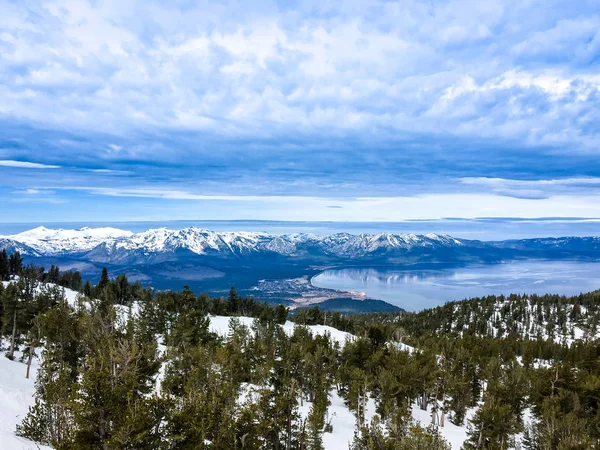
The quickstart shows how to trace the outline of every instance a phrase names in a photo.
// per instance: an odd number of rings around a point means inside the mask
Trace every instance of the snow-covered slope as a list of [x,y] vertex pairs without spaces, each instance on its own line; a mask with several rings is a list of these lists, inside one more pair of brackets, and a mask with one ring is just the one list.
[[[323,446],[325,450],[348,449],[353,439],[356,426],[356,416],[349,409],[342,398],[334,388],[329,394],[330,404],[326,416],[327,422],[333,426],[333,432],[323,434]],[[462,446],[467,437],[467,425],[457,426],[446,420],[445,426],[438,428],[439,433],[450,445],[452,450],[459,450]],[[342,345],[357,338],[353,335],[328,326],[306,326],[315,335],[322,335],[326,333],[335,341]],[[231,332],[230,323],[232,317],[224,316],[210,316],[210,330],[224,337],[228,336]],[[426,428],[431,424],[432,405],[429,405],[427,412],[422,410],[415,403],[412,408],[412,416],[415,422]],[[365,416],[367,424],[376,415],[376,404],[374,398],[369,398],[367,402]],[[305,400],[299,408],[299,412],[303,419],[307,419],[312,403]],[[395,342],[390,344],[398,350],[413,353],[416,349],[402,343]],[[254,317],[235,317],[241,324],[249,328],[253,325]],[[288,320],[283,326],[286,333],[291,336],[296,325]],[[247,385],[242,397],[246,398],[252,395],[252,386]],[[475,409],[468,409],[467,418],[470,419],[474,415]]]
[[29,407],[33,404],[33,397],[35,389],[35,378],[38,366],[38,360],[34,359],[31,370],[32,376],[28,379],[25,378],[26,370],[26,364],[18,362],[18,354],[15,361],[11,361],[0,354],[0,448],[3,450],[26,450],[49,449],[49,447],[41,446],[15,435],[16,424],[19,424],[27,412]]
[[502,296],[452,302],[437,308],[420,312],[423,317],[444,311],[444,319],[437,329],[438,334],[471,334],[496,338],[518,337],[522,339],[535,339],[549,340],[569,346],[577,342],[600,339],[600,327],[597,321],[597,309],[594,303],[589,306],[594,309],[590,310],[586,306],[570,302],[567,298],[549,295],[545,296],[513,296],[507,297]]
[[[328,334],[331,340],[338,343],[342,346],[348,341],[354,340],[356,336],[329,326],[321,325],[309,325],[305,327],[308,328],[313,335],[323,335]],[[230,321],[233,317],[225,316],[210,316],[210,331],[211,331],[225,337],[230,333],[230,329],[229,325]],[[249,328],[251,327],[255,319],[250,317],[245,317],[235,317],[241,324]],[[294,332],[294,328],[298,325],[290,321],[286,321],[283,328],[287,335],[292,335]]]
[[[52,283],[37,283],[37,285],[35,288],[35,294],[37,295],[41,293],[46,289],[60,289],[65,300],[72,306],[73,306],[77,303],[77,299],[82,295],[78,292]],[[18,282],[16,279],[12,281],[3,281],[1,282],[5,287],[12,283]]]
[[23,243],[10,238],[11,237],[0,237],[0,249],[4,249],[10,254],[17,252],[23,255],[36,256],[41,256],[41,254],[31,247]]
[[112,245],[114,249],[141,250],[148,252],[172,252],[178,249],[186,249],[197,254],[206,254],[212,252],[228,252],[236,254],[259,250],[262,244],[269,240],[272,236],[262,233],[238,232],[217,232],[193,227],[179,230],[170,230],[165,228],[153,229],[114,241]]
[[[50,450],[49,447],[39,446],[32,442],[16,436],[15,430],[33,403],[33,397],[35,389],[35,377],[39,363],[35,357],[32,364],[32,376],[29,380],[25,378],[26,365],[18,361],[20,353],[13,362],[0,355],[0,450]],[[348,408],[335,389],[329,393],[330,403],[326,418],[333,428],[332,432],[323,434],[323,444],[325,450],[347,449],[353,438],[356,425],[356,417]],[[446,425],[438,430],[451,446],[452,450],[459,450],[467,436],[467,425],[456,426],[446,420]],[[307,326],[314,335],[322,335],[326,333],[335,341],[343,345],[348,341],[355,339],[354,335],[326,326]],[[224,337],[230,334],[229,324],[232,317],[220,316],[210,316],[210,330]],[[414,404],[412,411],[413,419],[425,428],[431,424],[431,408],[427,411],[423,411]],[[368,423],[375,414],[375,400],[369,398],[365,415]],[[310,401],[305,401],[299,408],[299,413],[305,420],[308,416],[311,405]],[[237,317],[236,319],[243,325],[250,327],[255,319],[248,317]],[[291,334],[297,325],[288,321],[283,327],[287,334]],[[414,348],[401,344],[394,344],[398,349],[413,352]],[[69,302],[74,302],[77,296],[71,291],[67,290],[66,294]],[[472,417],[475,409],[469,409],[467,419]],[[252,395],[249,391],[244,396]],[[247,389],[252,390],[250,385]]]

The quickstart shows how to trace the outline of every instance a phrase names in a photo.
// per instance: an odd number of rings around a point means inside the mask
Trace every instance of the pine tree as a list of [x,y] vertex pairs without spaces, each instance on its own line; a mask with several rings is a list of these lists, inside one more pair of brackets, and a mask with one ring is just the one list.
[[322,380],[314,398],[314,400],[309,411],[307,422],[307,446],[308,450],[323,450],[322,437],[325,426],[325,418],[329,405],[329,401],[324,380]]
[[158,364],[153,363],[156,358],[156,349],[150,352],[145,351],[145,343],[136,339],[135,324],[127,323],[125,329],[119,329],[114,316],[116,311],[109,307],[107,311],[94,308],[83,316],[84,340],[86,344],[85,361],[72,407],[73,421],[75,428],[72,449],[117,449],[132,448],[149,449],[154,448],[161,439],[156,433],[163,417],[155,415],[162,410],[156,407],[156,400],[143,395],[151,391]]
[[59,283],[60,276],[60,272],[59,268],[54,265],[51,265],[50,269],[49,269],[47,278],[47,282],[57,284]]
[[277,305],[275,314],[276,318],[276,322],[281,325],[285,324],[286,321],[288,316],[288,308],[281,304],[280,304],[278,305]]
[[3,249],[0,252],[0,281],[4,281],[8,279],[10,273],[8,256],[6,251],[7,250]]
[[111,282],[108,276],[107,269],[103,267],[100,280],[94,290],[94,297],[98,302],[100,312],[106,315],[112,305],[117,304],[117,293],[116,284]]
[[88,280],[86,280],[86,281],[83,288],[83,292],[86,298],[87,297],[89,299],[93,297],[93,287],[90,281]]
[[40,365],[36,380],[35,402],[21,424],[17,428],[17,434],[37,442],[58,447],[65,447],[72,437],[73,428],[71,410],[72,395],[76,387],[77,376],[79,372],[80,344],[80,328],[77,314],[63,298],[57,305],[46,312],[36,317],[40,341],[45,342]]
[[131,300],[131,290],[126,274],[120,274],[115,280],[116,296],[116,300],[117,304],[126,305],[130,304]]
[[240,300],[240,299],[235,288],[236,287],[231,287],[228,297],[229,308],[229,312],[233,314],[239,314]]
[[468,438],[463,447],[466,450],[505,450],[513,447],[514,435],[519,429],[519,423],[510,406],[491,396],[486,399],[484,403],[477,411],[469,427]]
[[22,258],[20,254],[21,253],[17,251],[13,253],[12,253],[9,258],[9,275],[13,276],[18,275],[20,274],[23,266]]
[[4,317],[2,334],[10,336],[10,344],[8,352],[6,356],[10,359],[14,359],[14,353],[17,349],[18,342],[22,333],[27,331],[29,322],[31,319],[29,312],[34,300],[35,289],[37,284],[35,280],[28,278],[22,277],[18,282],[9,284],[3,293],[3,313]]
[[451,362],[451,366],[448,387],[448,394],[450,398],[448,407],[452,412],[450,419],[452,423],[458,426],[463,426],[468,407],[473,404],[473,393],[470,373],[473,373],[472,363],[469,362],[470,356],[463,349],[458,349],[457,353]]

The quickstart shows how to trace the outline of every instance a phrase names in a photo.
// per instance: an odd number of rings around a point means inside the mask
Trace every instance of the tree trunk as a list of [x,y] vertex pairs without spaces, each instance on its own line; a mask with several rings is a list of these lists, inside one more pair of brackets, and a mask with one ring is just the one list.
[[445,388],[443,388],[442,391],[442,401],[441,410],[440,425],[443,429],[445,421]]
[[357,418],[360,426],[364,425],[363,424],[363,422],[361,418],[361,410],[362,404],[360,392],[360,388],[358,389],[357,402]]
[[366,379],[365,382],[362,399],[362,420],[364,424],[366,413],[366,408],[367,396]]
[[428,404],[427,397],[425,393],[423,393],[420,399],[420,409],[426,412]]
[[8,358],[12,360],[14,359],[15,340],[16,338],[17,313],[17,309],[15,307],[13,314],[13,326],[11,338],[11,341]]
[[30,371],[30,369],[33,357],[34,351],[34,343],[32,337],[31,338],[29,349],[29,354],[27,364],[26,375],[26,379],[29,379]]
[[[286,450],[290,450],[291,448],[292,434],[292,419],[291,414],[288,414],[287,421],[287,433]],[[295,397],[295,379],[292,378],[291,383],[290,403],[294,402],[294,404],[296,400]]]

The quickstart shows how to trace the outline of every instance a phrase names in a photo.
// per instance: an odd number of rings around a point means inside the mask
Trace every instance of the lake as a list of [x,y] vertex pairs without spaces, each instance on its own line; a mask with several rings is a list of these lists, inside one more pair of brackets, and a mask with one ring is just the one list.
[[545,294],[550,293],[573,295],[600,289],[600,262],[546,261],[521,261],[492,265],[478,265],[456,268],[447,268],[436,270],[415,270],[396,268],[352,268],[327,270],[311,279],[315,287],[349,291],[361,291],[366,293],[368,297],[386,301],[409,311],[413,311],[440,305],[448,301],[494,294],[527,293]]

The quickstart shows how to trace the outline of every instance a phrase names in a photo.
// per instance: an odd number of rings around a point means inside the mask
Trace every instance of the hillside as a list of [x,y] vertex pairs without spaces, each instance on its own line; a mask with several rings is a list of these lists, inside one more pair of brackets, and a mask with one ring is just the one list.
[[571,345],[579,341],[592,341],[600,337],[600,290],[576,296],[568,297],[548,294],[543,296],[529,295],[491,296],[447,303],[439,307],[404,316],[402,321],[416,337],[428,334],[451,336],[474,336],[478,337],[552,341],[558,344]]
[[[545,296],[490,297],[457,302],[418,313],[379,313],[348,315],[320,311],[318,307],[298,311],[291,322],[286,308],[267,305],[231,292],[225,300],[190,292],[151,292],[120,277],[111,281],[105,274],[87,295],[29,278],[39,272],[28,270],[17,280],[1,284],[3,346],[8,354],[14,341],[14,361],[2,357],[0,382],[3,440],[18,448],[36,448],[13,433],[17,424],[20,436],[63,448],[125,448],[125,444],[148,448],[224,448],[234,442],[247,448],[372,449],[370,442],[380,442],[384,449],[474,449],[481,438],[486,448],[537,450],[537,443],[557,442],[583,449],[599,444],[597,375],[599,371],[598,292],[573,297]],[[38,368],[37,383],[23,379],[30,349],[34,350],[32,369]]]

